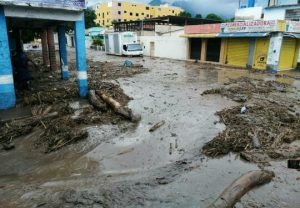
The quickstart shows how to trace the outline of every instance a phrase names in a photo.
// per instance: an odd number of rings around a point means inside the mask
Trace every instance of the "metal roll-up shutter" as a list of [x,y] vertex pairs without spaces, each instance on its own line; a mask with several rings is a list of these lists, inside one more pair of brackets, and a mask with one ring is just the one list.
[[269,45],[270,41],[269,38],[258,38],[257,40],[256,38],[255,51],[253,63],[253,68],[258,69],[266,69],[267,65],[267,61],[268,55]]
[[296,50],[297,45],[297,41],[296,39],[288,38],[284,38],[283,41],[280,55],[279,70],[281,70],[292,69],[293,67]]
[[249,51],[249,39],[247,38],[229,38],[228,40],[227,47],[226,64],[238,66],[245,67],[247,66]]

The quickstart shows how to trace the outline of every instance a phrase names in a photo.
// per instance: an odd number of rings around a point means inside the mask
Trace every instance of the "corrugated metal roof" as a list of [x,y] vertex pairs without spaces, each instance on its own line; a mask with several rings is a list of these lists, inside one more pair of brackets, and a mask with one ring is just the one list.
[[270,35],[270,33],[220,33],[216,36],[219,37],[227,38],[234,37],[238,37],[236,38],[241,37],[266,37]]

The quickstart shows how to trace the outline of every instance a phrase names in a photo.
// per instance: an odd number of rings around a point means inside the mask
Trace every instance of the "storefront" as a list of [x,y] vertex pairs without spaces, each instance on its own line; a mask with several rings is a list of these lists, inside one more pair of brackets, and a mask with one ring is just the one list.
[[[232,22],[220,24],[219,30],[218,34],[216,24],[197,26],[187,26],[185,37],[190,39],[189,54],[194,54],[187,59],[194,59],[199,56],[201,61],[212,61],[244,68],[251,68],[255,69],[276,71],[292,69],[296,68],[297,64],[300,60],[299,53],[300,26],[300,22],[273,20],[263,21],[265,20],[260,20],[256,21]],[[194,38],[198,38],[196,42],[192,40]]]

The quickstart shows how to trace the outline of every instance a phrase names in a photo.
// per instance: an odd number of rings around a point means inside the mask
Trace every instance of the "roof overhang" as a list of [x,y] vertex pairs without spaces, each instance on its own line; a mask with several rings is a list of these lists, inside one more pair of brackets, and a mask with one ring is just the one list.
[[250,37],[266,37],[270,35],[270,33],[220,33],[216,36],[218,37],[225,38],[237,37],[235,38]]
[[284,33],[284,37],[287,37],[300,39],[300,33]]
[[219,33],[210,33],[206,34],[185,34],[180,36],[180,37],[189,38],[216,38],[218,34]]

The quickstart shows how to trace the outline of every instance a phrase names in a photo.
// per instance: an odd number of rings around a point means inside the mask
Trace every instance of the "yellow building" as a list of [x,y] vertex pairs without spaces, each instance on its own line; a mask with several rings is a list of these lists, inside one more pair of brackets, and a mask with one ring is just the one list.
[[161,17],[166,16],[178,16],[183,10],[180,8],[167,5],[156,6],[152,6],[145,4],[141,3],[137,3],[122,1],[109,1],[111,2],[99,4],[96,8],[96,23],[103,27],[107,27],[111,26],[114,21],[118,22],[129,21],[141,20],[149,18]]

